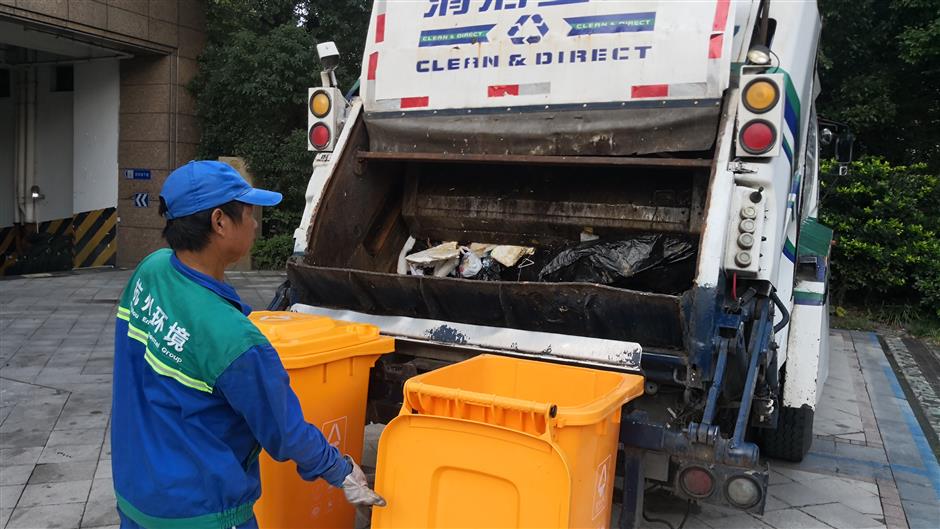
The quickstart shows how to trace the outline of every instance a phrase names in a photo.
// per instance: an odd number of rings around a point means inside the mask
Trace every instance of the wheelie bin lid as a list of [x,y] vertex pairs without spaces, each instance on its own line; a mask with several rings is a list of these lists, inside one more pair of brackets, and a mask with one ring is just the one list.
[[249,318],[268,339],[279,355],[286,369],[297,369],[330,362],[355,356],[380,355],[394,351],[394,338],[381,336],[379,328],[373,325],[335,320],[324,316],[282,311],[257,311],[250,314]]
[[504,422],[521,414],[530,414],[533,420],[521,421],[514,427],[537,436],[543,434],[550,425],[559,427],[598,424],[619,411],[624,404],[642,395],[644,391],[644,380],[643,376],[487,354],[482,354],[473,358],[412,377],[404,385],[404,413],[413,410],[423,415],[443,416],[507,426]]

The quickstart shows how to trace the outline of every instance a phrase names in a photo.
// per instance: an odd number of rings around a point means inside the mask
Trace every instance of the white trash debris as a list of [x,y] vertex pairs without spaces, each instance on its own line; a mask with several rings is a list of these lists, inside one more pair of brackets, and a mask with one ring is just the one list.
[[514,246],[506,245],[500,245],[492,249],[490,256],[505,267],[513,267],[519,259],[526,255],[533,255],[535,252],[535,248],[531,247]]
[[474,254],[481,259],[489,254],[498,245],[483,243],[470,243],[469,250]]
[[482,270],[483,266],[481,259],[471,248],[461,247],[461,258],[459,268],[460,275],[465,278],[471,278],[477,275]]
[[416,242],[415,238],[410,235],[400,252],[397,267],[397,273],[403,275],[408,274],[409,268],[406,258],[407,253],[411,251]]
[[433,275],[437,277],[443,277],[452,273],[457,267],[460,261],[460,251],[457,246],[457,242],[452,241],[409,255],[405,259],[409,266],[413,275],[424,275],[427,273],[416,274],[416,269],[433,268]]
[[442,243],[442,244],[407,256],[406,261],[410,263],[427,267],[433,266],[439,262],[445,261],[459,257],[460,253],[456,241]]

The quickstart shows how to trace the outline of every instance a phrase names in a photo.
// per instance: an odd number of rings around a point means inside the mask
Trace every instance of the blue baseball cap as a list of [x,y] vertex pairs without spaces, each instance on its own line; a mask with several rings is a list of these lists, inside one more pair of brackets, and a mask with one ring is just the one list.
[[257,206],[274,206],[281,202],[283,196],[279,193],[251,187],[235,169],[223,162],[203,160],[204,161],[191,161],[171,173],[165,182],[160,194],[167,206],[166,219],[174,219],[187,216],[197,212],[222,205],[233,200]]

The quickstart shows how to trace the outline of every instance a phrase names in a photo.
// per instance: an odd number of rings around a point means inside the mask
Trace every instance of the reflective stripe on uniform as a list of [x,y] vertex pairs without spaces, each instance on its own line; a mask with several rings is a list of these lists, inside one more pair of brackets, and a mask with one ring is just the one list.
[[128,329],[127,336],[132,339],[139,342],[145,346],[145,359],[152,369],[158,374],[172,378],[187,387],[200,391],[209,393],[213,393],[213,388],[204,382],[193,378],[176,369],[173,368],[160,361],[153,352],[149,349],[148,340],[149,336],[148,332],[134,326],[129,321],[130,312],[128,308],[118,307],[117,318],[121,319],[128,322]]
[[172,378],[176,380],[180,383],[186,386],[196,390],[209,393],[213,393],[213,388],[204,382],[190,377],[180,371],[170,367],[162,362],[151,352],[149,348],[145,349],[145,358],[147,362],[158,374]]

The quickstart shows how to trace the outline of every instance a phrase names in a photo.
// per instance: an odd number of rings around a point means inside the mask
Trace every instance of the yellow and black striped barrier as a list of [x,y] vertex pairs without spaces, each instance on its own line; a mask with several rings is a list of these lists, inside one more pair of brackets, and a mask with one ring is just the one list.
[[117,212],[115,207],[76,214],[73,218],[71,224],[74,235],[73,243],[74,253],[74,268],[83,268],[103,266],[113,266],[115,262],[117,241],[116,234]]
[[[77,214],[72,217],[42,222],[37,225],[17,225],[0,229],[0,275],[7,273],[32,273],[50,271],[41,269],[53,266],[54,270],[62,270],[61,263],[52,265],[49,261],[32,258],[36,255],[54,253],[69,259],[73,269],[106,266],[114,266],[116,261],[116,236],[117,208],[107,208]],[[21,266],[15,266],[19,260]]]
[[4,274],[5,270],[14,264],[16,260],[16,253],[18,249],[18,233],[16,227],[5,227],[0,229],[0,277]]
[[40,223],[36,233],[47,234],[55,239],[71,237],[72,225],[72,218],[64,218]]

